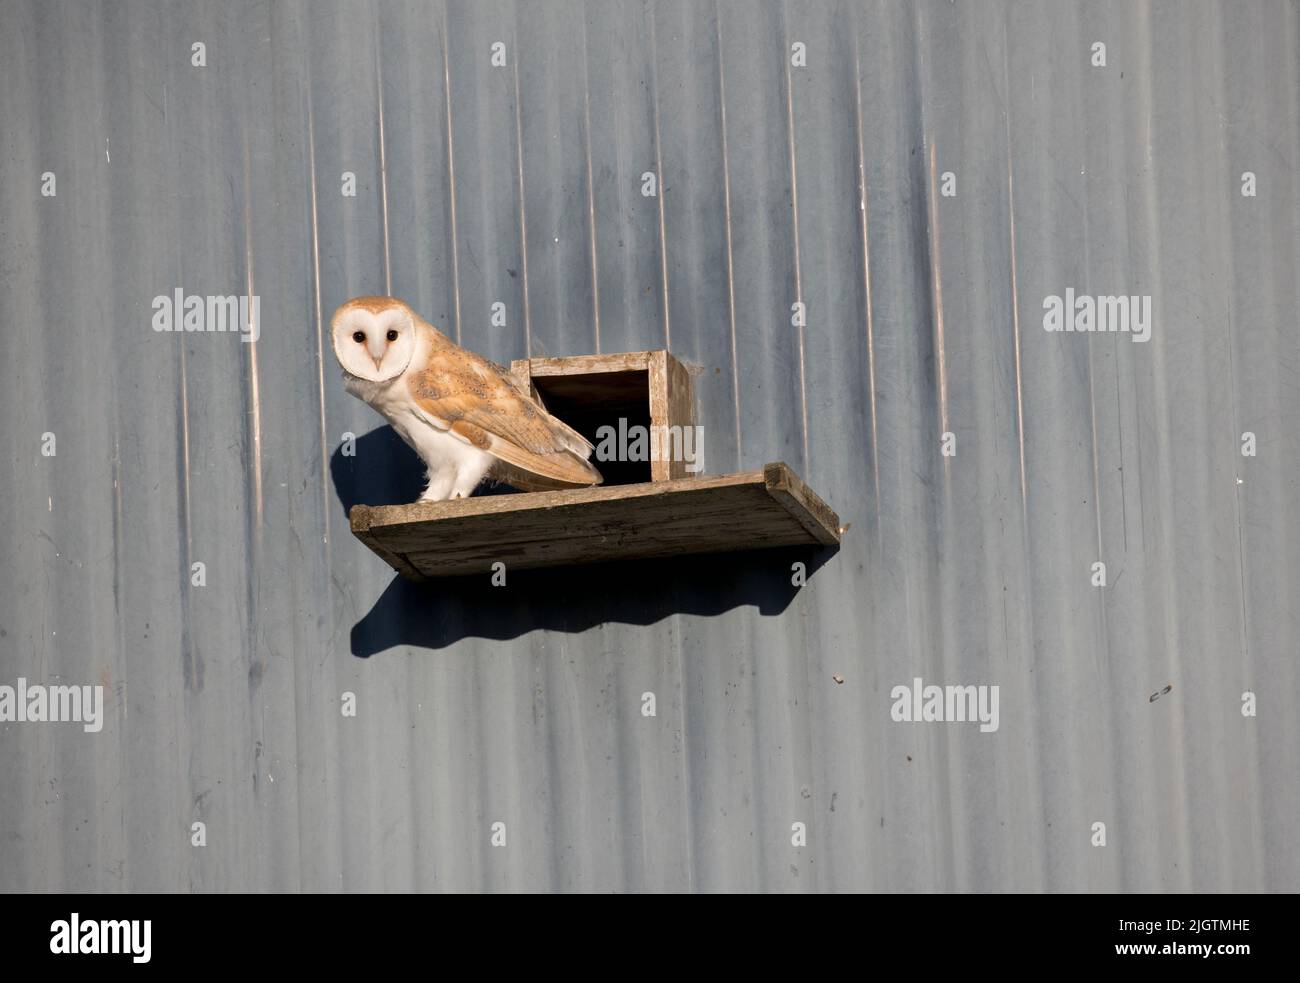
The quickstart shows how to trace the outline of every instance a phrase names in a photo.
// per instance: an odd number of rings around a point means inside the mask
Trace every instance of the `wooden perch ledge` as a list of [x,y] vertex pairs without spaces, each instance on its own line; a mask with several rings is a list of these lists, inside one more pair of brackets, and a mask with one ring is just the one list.
[[355,506],[349,515],[353,533],[402,575],[415,581],[488,572],[496,561],[511,569],[807,544],[833,545],[839,543],[839,518],[787,465],[777,462],[754,471],[722,476],[685,478],[607,487],[484,497],[393,506]]

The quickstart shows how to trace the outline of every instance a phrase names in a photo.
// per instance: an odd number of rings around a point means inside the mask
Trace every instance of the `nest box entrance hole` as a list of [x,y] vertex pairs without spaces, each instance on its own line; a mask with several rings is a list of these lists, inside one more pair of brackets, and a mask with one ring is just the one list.
[[[626,485],[688,476],[684,462],[676,460],[652,460],[649,455],[651,430],[695,425],[689,372],[673,356],[662,351],[517,360],[510,367],[517,383],[540,400],[547,410],[583,435],[599,449],[591,458],[608,486]],[[634,447],[638,430],[644,433],[645,459],[629,461],[625,452]],[[598,452],[608,432],[614,434],[615,460]]]

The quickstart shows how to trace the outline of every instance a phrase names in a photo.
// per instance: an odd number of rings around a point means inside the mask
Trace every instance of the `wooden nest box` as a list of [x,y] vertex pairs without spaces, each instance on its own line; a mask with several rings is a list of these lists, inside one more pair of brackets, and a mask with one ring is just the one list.
[[[784,463],[771,463],[758,470],[721,476],[692,473],[699,455],[691,377],[683,365],[665,350],[618,354],[515,360],[510,367],[517,384],[598,447],[592,459],[605,481],[593,488],[477,496],[466,499],[392,506],[354,506],[349,514],[353,533],[403,576],[415,580],[488,573],[498,561],[516,569],[796,545],[838,545],[840,529],[838,516]],[[631,460],[602,459],[602,441],[627,453]]]

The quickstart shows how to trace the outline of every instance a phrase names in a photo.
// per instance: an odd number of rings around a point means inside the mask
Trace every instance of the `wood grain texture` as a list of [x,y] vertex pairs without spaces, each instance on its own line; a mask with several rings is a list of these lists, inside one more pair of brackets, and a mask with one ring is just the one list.
[[838,543],[840,539],[839,519],[836,513],[784,463],[778,462],[764,466],[764,478],[769,494],[785,505],[790,514],[803,524],[804,528],[818,541],[828,545]]
[[645,371],[654,352],[650,351],[558,357],[544,357],[527,360],[531,377],[609,373],[618,372]]
[[508,569],[580,564],[613,560],[839,542],[838,518],[785,464],[777,463],[755,471],[715,477],[691,478],[609,487],[486,497],[396,506],[355,506],[349,514],[353,533],[406,578],[416,580],[490,572],[493,562],[504,562]]
[[[677,375],[673,367],[680,369],[680,364],[665,349],[649,352],[648,396],[650,407],[651,428],[661,428],[661,432],[668,433],[667,428],[673,425],[687,425],[688,421],[674,418],[674,411],[682,412],[684,406],[689,415],[690,404],[688,391],[685,399],[672,391],[671,386]],[[684,462],[671,460],[671,441],[663,440],[660,444],[660,454],[651,460],[651,476],[653,481],[664,481],[687,476]],[[687,375],[682,371],[681,376]]]
[[[676,426],[683,429],[696,425],[693,388],[691,377],[685,366],[670,354],[665,351],[664,368],[666,422],[669,427]],[[689,476],[686,460],[677,459],[669,462],[669,478],[680,478]],[[699,448],[698,442],[695,447],[698,454]]]

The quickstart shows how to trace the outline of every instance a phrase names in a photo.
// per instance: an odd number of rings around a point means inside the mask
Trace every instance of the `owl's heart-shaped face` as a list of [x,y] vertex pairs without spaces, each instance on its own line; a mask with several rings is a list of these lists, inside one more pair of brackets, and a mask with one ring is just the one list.
[[359,298],[342,305],[332,319],[332,340],[335,354],[344,370],[349,374],[368,381],[381,382],[395,378],[405,371],[412,358],[415,342],[415,321],[410,311],[403,303],[392,298]]

